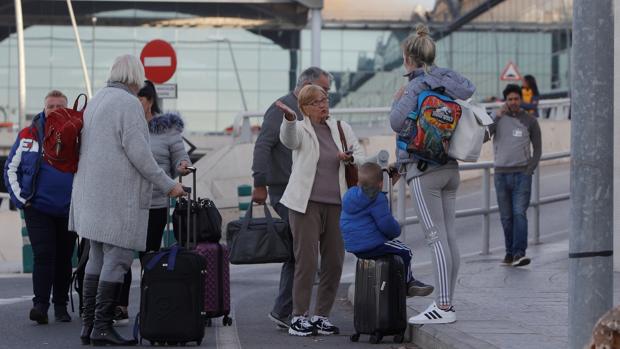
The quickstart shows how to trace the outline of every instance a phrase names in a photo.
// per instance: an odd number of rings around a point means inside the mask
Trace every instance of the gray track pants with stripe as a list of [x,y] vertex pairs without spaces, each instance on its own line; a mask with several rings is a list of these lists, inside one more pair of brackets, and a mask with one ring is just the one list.
[[451,167],[435,170],[414,178],[409,182],[412,192],[413,202],[418,214],[431,254],[435,274],[436,296],[436,305],[441,306],[451,306],[460,262],[460,255],[458,250],[454,227],[456,194],[460,180],[458,168]]

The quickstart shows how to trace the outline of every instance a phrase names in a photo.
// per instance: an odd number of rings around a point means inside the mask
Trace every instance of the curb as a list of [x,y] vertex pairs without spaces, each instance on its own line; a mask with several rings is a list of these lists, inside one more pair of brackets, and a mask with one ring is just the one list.
[[[433,325],[419,326],[409,325],[405,335],[405,340],[423,348],[444,349],[500,349],[500,348],[478,339],[454,328],[447,324],[443,325]],[[347,299],[352,305],[354,304],[355,284],[351,283],[348,288],[347,293]],[[409,305],[407,310],[408,316],[419,313],[420,312]]]
[[0,274],[15,274],[22,273],[22,267],[21,263],[17,262],[0,262]]

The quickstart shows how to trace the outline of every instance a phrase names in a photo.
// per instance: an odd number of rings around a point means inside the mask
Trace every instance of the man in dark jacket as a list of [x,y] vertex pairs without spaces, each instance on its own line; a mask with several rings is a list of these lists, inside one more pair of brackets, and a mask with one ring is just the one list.
[[[281,143],[279,136],[283,115],[281,111],[276,107],[274,102],[266,111],[259,135],[255,144],[252,167],[254,182],[254,189],[252,195],[252,200],[259,204],[265,203],[269,193],[270,203],[281,218],[288,221],[288,209],[279,202],[288,183],[291,172],[292,162],[292,152]],[[268,317],[282,328],[288,328],[290,324],[290,316],[292,312],[292,295],[294,272],[294,260],[283,264],[280,280],[279,292],[273,308]],[[305,86],[311,84],[317,85],[327,92],[330,88],[332,75],[318,67],[310,67],[302,72],[298,79],[295,90],[278,99],[294,110],[300,120],[304,118],[298,107],[297,94]]]
[[526,213],[530,202],[532,175],[538,165],[541,155],[541,134],[539,125],[536,118],[521,108],[522,96],[520,87],[513,84],[508,84],[503,92],[506,103],[496,115],[495,122],[490,128],[493,139],[495,172],[494,177],[498,205],[505,238],[506,255],[502,263],[505,265],[524,266],[530,263],[530,259],[526,255],[528,232],[528,225]]
[[31,125],[21,130],[4,166],[4,180],[12,201],[18,208],[24,211],[25,221],[34,256],[34,263],[32,276],[34,293],[33,304],[29,317],[39,324],[47,324],[50,293],[53,289],[52,301],[54,305],[56,322],[70,322],[71,318],[66,309],[72,268],[71,259],[76,239],[76,233],[68,231],[68,217],[72,186],[73,174],[59,171],[42,159],[43,140],[46,117],[53,111],[67,106],[67,97],[59,91],[53,90],[45,97],[45,109],[34,118]]

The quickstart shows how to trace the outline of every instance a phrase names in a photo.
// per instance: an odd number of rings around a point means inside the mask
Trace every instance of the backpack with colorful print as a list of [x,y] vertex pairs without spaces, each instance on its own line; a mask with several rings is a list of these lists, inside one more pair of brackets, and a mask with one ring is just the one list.
[[397,145],[399,149],[409,152],[418,160],[418,169],[424,172],[429,163],[438,165],[445,164],[449,160],[448,149],[451,138],[462,114],[461,106],[451,98],[437,91],[427,90],[420,93],[417,103],[417,108],[409,113],[404,126],[397,138]]

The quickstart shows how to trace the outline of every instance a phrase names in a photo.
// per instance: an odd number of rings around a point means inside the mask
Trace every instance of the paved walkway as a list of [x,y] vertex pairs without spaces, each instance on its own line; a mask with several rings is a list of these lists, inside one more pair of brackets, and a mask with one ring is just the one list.
[[[532,265],[523,268],[504,267],[499,264],[504,254],[498,251],[489,256],[473,256],[462,259],[458,282],[455,293],[454,305],[457,312],[457,323],[442,325],[427,325],[413,328],[413,342],[423,348],[439,349],[444,348],[468,348],[483,349],[487,348],[518,349],[534,348],[539,349],[555,349],[568,347],[568,240],[528,247],[528,254],[532,259]],[[408,300],[409,314],[415,314],[425,309],[432,299],[416,297]],[[425,265],[416,270],[417,277],[428,282],[432,282],[432,270]],[[620,297],[620,274],[615,272],[614,285],[616,305]]]

